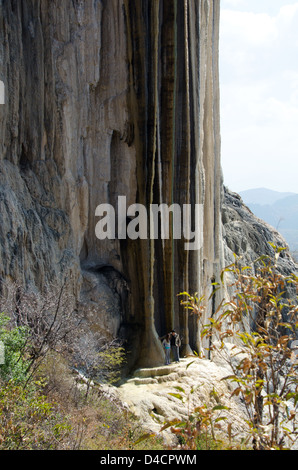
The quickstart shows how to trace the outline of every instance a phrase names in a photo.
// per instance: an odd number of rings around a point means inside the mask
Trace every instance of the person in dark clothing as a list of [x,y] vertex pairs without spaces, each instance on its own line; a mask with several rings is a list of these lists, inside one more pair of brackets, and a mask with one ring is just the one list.
[[173,359],[176,362],[180,362],[179,351],[179,349],[181,345],[181,341],[179,336],[177,332],[176,333],[173,329],[170,335],[171,351],[172,351]]

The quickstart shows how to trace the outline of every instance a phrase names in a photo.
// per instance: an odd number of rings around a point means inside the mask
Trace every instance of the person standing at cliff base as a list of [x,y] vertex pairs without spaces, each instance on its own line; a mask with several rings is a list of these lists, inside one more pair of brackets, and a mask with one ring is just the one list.
[[171,348],[171,349],[173,356],[173,360],[176,362],[180,362],[179,349],[181,345],[181,341],[179,336],[178,333],[175,332],[175,330],[172,330],[170,338]]
[[169,365],[170,363],[170,355],[171,347],[170,338],[170,334],[167,334],[165,338],[162,343],[165,351],[165,365]]

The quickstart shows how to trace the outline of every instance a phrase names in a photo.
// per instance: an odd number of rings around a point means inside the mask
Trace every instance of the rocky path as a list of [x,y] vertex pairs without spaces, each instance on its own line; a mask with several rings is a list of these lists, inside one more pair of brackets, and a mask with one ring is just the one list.
[[[144,428],[149,431],[158,433],[165,422],[176,418],[187,419],[189,410],[201,405],[214,406],[218,404],[229,407],[229,411],[223,411],[227,416],[225,427],[231,421],[234,434],[242,435],[244,410],[240,400],[230,398],[232,390],[227,382],[221,379],[231,372],[223,366],[217,365],[211,361],[194,357],[182,358],[180,362],[164,366],[148,369],[136,369],[134,376],[125,381],[117,390],[119,398],[140,420]],[[177,393],[183,396],[183,400],[170,394]]]

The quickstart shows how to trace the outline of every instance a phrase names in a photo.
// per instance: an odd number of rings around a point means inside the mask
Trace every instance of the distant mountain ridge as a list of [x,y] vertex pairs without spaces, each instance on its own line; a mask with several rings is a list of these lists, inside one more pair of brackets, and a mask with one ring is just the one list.
[[259,205],[273,204],[277,201],[285,198],[291,196],[298,195],[298,194],[291,192],[281,192],[264,188],[258,188],[242,191],[239,194],[243,200],[245,204],[261,204]]
[[280,192],[264,188],[257,188],[238,192],[244,202],[255,215],[269,224],[279,231],[283,236],[289,245],[289,247],[292,252],[298,251],[298,194],[290,192]]

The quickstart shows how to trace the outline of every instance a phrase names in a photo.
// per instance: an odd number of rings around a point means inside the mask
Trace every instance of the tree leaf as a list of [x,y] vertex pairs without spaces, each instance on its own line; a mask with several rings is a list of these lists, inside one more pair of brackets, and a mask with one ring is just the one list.
[[138,439],[138,440],[134,442],[134,445],[139,444],[139,443],[152,437],[155,437],[155,434],[153,433],[147,433],[143,435]]

